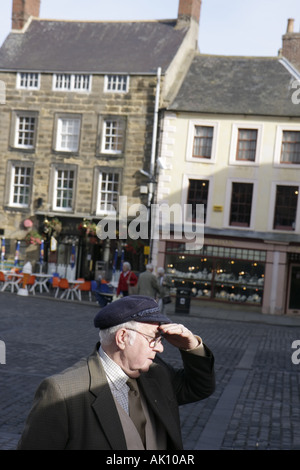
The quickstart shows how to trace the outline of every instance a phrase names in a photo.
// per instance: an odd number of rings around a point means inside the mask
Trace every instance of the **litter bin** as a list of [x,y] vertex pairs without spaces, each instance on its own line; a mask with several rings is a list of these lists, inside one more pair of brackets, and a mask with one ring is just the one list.
[[176,296],[175,313],[182,313],[189,314],[190,309],[191,293],[191,289],[189,288],[184,287],[180,288],[177,288]]

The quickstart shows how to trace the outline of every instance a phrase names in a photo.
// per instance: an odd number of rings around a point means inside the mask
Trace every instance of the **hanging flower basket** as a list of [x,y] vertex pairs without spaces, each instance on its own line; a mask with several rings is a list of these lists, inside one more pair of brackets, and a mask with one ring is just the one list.
[[40,245],[42,242],[43,238],[41,234],[35,230],[32,230],[26,234],[25,239],[27,246],[32,245]]
[[86,220],[88,219],[83,219],[83,221],[78,225],[78,229],[81,235],[91,236],[92,237],[96,237],[97,233],[96,231],[97,227],[96,223]]

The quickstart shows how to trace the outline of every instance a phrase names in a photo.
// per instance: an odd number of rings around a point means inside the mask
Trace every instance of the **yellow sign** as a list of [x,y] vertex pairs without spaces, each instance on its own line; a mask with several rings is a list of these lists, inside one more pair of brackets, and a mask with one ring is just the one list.
[[150,253],[150,246],[144,246],[144,255],[149,255]]
[[214,205],[213,207],[213,211],[218,212],[223,212],[223,206],[221,205]]

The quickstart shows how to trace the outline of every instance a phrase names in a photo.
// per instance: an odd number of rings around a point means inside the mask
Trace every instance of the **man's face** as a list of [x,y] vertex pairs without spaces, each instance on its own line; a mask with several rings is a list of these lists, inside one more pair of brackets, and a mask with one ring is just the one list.
[[127,340],[126,347],[123,352],[122,359],[122,367],[126,374],[132,377],[138,377],[143,372],[147,372],[155,357],[157,352],[163,352],[163,346],[161,342],[158,342],[154,347],[148,343],[156,337],[160,335],[159,330],[159,325],[151,323],[139,323],[136,330],[137,332],[134,340],[130,341],[131,330],[127,330],[128,337]]

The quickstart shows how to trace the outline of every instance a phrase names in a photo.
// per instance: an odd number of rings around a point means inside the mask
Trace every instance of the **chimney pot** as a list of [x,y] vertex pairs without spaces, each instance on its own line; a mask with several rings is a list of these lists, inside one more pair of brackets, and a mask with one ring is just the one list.
[[287,27],[287,31],[285,32],[289,33],[293,33],[294,31],[294,19],[290,19],[292,18],[288,19]]

